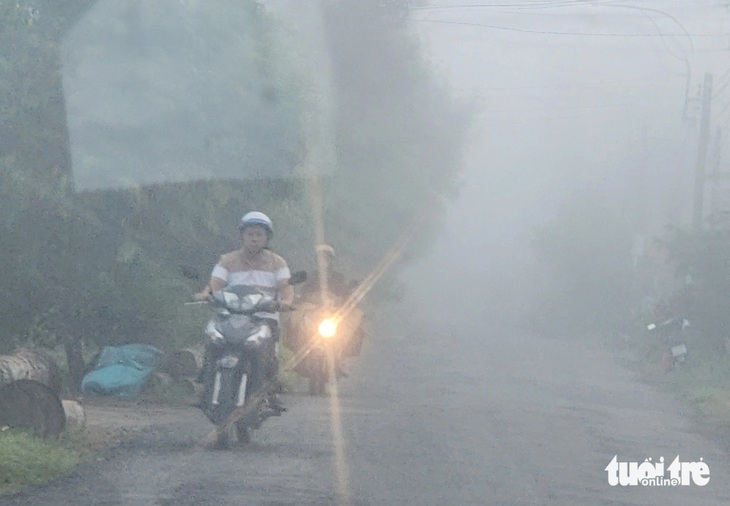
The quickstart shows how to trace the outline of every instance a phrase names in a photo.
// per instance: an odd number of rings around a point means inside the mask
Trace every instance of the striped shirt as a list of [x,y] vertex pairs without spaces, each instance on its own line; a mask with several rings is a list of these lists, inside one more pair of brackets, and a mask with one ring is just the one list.
[[[225,282],[227,287],[242,285],[255,287],[270,295],[277,296],[279,283],[290,278],[290,272],[286,261],[280,256],[268,250],[264,250],[253,260],[248,260],[241,249],[222,255],[212,272],[212,276]],[[259,312],[257,316],[278,320],[278,314]]]

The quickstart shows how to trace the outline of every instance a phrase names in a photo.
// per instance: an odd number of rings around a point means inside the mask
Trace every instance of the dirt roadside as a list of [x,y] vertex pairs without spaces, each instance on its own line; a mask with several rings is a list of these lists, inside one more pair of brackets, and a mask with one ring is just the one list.
[[86,398],[80,400],[85,412],[85,426],[83,435],[91,452],[96,452],[119,445],[132,439],[138,434],[149,428],[176,424],[186,415],[190,414],[195,408],[191,406],[177,406],[155,403],[151,401],[139,400],[124,400],[104,398]]

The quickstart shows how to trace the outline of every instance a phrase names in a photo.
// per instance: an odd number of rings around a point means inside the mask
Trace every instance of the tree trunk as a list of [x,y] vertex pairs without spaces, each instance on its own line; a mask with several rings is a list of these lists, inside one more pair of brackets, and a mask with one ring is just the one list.
[[57,436],[62,432],[65,426],[66,418],[60,398],[49,387],[36,381],[25,379],[21,379],[0,386],[0,425],[25,430],[30,430],[40,437]]
[[64,347],[66,354],[67,363],[69,371],[70,381],[70,389],[76,394],[80,389],[81,382],[86,368],[81,349],[81,343],[79,339],[71,337],[66,337],[64,340]]
[[61,379],[58,367],[54,360],[43,353],[25,348],[20,348],[12,355],[0,355],[0,385],[8,384],[18,380],[32,380],[42,384],[49,388],[56,396],[60,396],[61,386]]

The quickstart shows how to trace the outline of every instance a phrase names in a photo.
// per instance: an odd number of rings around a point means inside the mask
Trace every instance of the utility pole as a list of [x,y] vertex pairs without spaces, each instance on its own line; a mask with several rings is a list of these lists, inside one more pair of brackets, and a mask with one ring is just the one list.
[[695,174],[695,178],[692,221],[693,231],[697,232],[701,229],[703,214],[704,193],[706,180],[706,166],[709,137],[712,89],[712,74],[706,72],[704,79],[700,126],[697,161]]

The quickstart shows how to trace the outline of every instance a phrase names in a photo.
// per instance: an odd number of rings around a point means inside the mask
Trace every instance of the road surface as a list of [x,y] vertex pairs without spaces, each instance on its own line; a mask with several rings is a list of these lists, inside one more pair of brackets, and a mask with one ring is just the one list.
[[[281,418],[270,419],[254,436],[254,442],[249,448],[221,451],[193,449],[211,428],[203,416],[193,408],[175,410],[166,420],[66,479],[0,502],[9,505],[199,505],[203,504],[290,505],[619,505],[730,504],[730,457],[716,441],[702,435],[681,404],[643,383],[607,353],[565,342],[545,340],[507,331],[492,334],[456,327],[413,330],[403,335],[377,336],[367,343],[361,357],[332,399],[295,395],[284,396],[290,410]],[[622,463],[664,457],[667,467],[678,454],[681,461],[698,461],[701,457],[711,471],[709,484],[671,487],[609,486],[606,468],[615,454]]]

